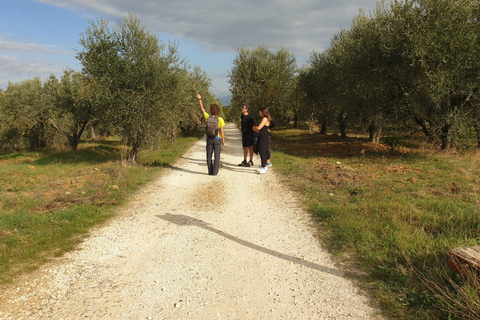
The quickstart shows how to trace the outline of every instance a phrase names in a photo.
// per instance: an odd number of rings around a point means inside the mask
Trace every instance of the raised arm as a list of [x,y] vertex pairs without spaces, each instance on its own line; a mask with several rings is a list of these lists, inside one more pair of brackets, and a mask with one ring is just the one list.
[[203,114],[205,111],[205,110],[203,106],[201,95],[200,95],[197,91],[196,96],[199,102],[200,108]]

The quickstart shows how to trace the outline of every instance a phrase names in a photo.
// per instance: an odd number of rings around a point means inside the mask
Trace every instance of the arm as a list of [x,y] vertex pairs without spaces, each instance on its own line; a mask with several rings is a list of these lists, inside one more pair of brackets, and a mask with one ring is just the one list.
[[202,96],[198,93],[196,93],[196,96],[199,102],[200,108],[203,114],[205,111],[205,109],[204,109],[201,97]]
[[225,144],[225,139],[224,130],[223,126],[219,128],[221,136],[221,145],[224,146]]
[[268,121],[269,120],[265,117],[264,117],[258,126],[254,126],[253,128],[255,132],[257,132],[261,130],[266,124]]

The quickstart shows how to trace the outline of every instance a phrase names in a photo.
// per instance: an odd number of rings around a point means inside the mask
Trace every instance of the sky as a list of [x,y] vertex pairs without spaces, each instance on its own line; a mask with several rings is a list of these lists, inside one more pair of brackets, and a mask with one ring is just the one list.
[[80,34],[87,30],[89,20],[94,22],[103,17],[112,24],[119,23],[130,13],[136,14],[146,29],[157,34],[161,42],[177,41],[180,56],[188,61],[190,66],[197,66],[204,70],[212,80],[212,91],[219,99],[230,95],[228,77],[232,69],[237,49],[241,47],[252,48],[259,45],[264,45],[275,51],[282,47],[288,49],[296,58],[299,67],[306,64],[312,52],[321,52],[328,48],[332,37],[342,29],[348,29],[361,8],[368,14],[374,10],[377,0],[169,0],[0,0],[0,89],[6,90],[9,82],[18,82],[36,77],[45,79],[52,73],[59,79],[66,69],[81,70],[81,66],[75,57],[77,51],[83,49],[79,43]]

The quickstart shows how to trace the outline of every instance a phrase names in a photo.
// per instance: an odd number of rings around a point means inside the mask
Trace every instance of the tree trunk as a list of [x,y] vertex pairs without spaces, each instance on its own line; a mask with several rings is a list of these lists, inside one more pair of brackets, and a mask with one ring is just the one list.
[[479,121],[476,121],[474,126],[477,134],[477,147],[480,148],[480,126],[478,122]]
[[453,136],[453,130],[452,125],[447,123],[441,129],[441,143],[442,141],[441,149],[444,150],[448,149],[452,146]]
[[91,133],[91,138],[92,140],[96,140],[96,136],[95,131],[93,125],[90,125]]
[[325,121],[323,122],[322,123],[320,133],[322,135],[326,135],[327,133],[327,122]]
[[347,137],[346,130],[346,113],[342,111],[337,118],[338,122],[339,122],[339,126],[342,138],[346,138]]
[[433,130],[430,126],[430,125],[426,120],[419,116],[414,116],[413,118],[416,123],[422,128],[422,130],[427,137],[429,143],[433,143],[435,140],[435,135]]
[[297,128],[298,126],[298,116],[296,112],[295,111],[294,118],[294,128]]
[[369,137],[369,141],[376,144],[379,144],[382,131],[383,127],[382,122],[382,120],[380,116],[372,120],[369,129],[370,136]]
[[68,141],[72,151],[77,151],[78,145],[81,137],[84,131],[84,130],[88,123],[88,119],[79,125],[80,129],[74,128],[74,131],[72,135],[69,134],[60,128],[52,119],[48,119],[49,121],[52,125],[57,131],[59,133],[63,135],[67,138]]
[[133,164],[136,164],[136,157],[140,149],[141,144],[143,140],[143,137],[139,136],[137,136],[137,137],[133,144],[132,143],[132,148],[129,153],[127,161]]

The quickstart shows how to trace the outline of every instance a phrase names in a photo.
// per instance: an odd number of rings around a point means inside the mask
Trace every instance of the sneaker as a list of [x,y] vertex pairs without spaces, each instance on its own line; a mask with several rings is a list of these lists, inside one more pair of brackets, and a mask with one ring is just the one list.
[[246,160],[244,160],[239,164],[237,165],[239,166],[247,166],[248,164]]
[[267,172],[267,167],[265,167],[258,170],[259,175],[260,174],[263,174]]
[[270,163],[269,161],[266,166],[269,167],[273,166],[272,165],[271,161]]
[[254,165],[251,159],[248,163],[249,166],[254,166]]

